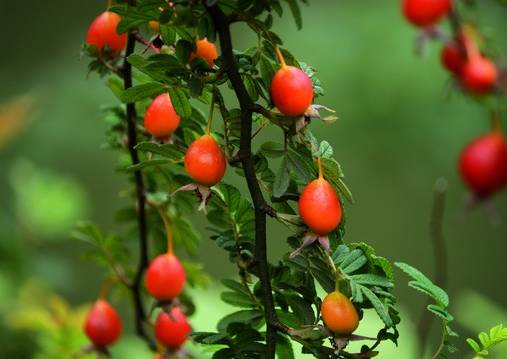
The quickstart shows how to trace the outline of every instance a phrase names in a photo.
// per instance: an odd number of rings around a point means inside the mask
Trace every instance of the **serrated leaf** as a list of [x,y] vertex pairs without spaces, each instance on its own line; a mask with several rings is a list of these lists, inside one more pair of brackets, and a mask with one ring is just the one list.
[[141,142],[135,147],[138,151],[154,153],[172,160],[175,161],[179,161],[183,160],[184,153],[179,150],[172,144],[160,144],[152,142]]
[[140,85],[134,86],[126,90],[121,94],[120,99],[124,103],[134,103],[144,99],[152,97],[161,93],[164,91],[163,85],[157,82],[151,82],[145,83]]
[[131,165],[126,168],[125,171],[129,172],[133,172],[150,167],[158,166],[168,164],[172,162],[167,159],[152,159],[148,160],[142,161],[141,162],[135,165]]
[[384,277],[374,274],[366,273],[368,274],[361,274],[351,275],[350,278],[353,281],[359,284],[366,285],[383,287],[388,288],[392,288],[394,285],[388,278]]
[[344,267],[342,267],[343,272],[347,274],[353,273],[354,272],[364,266],[367,262],[368,261],[366,257],[365,256],[361,256],[346,266]]
[[191,116],[192,112],[192,108],[190,104],[189,100],[185,92],[179,88],[171,87],[169,90],[171,101],[177,114],[183,118],[187,118]]
[[377,296],[368,288],[364,286],[360,286],[360,288],[364,295],[372,305],[377,313],[378,315],[387,327],[392,327],[393,323],[386,308]]
[[279,334],[277,334],[276,339],[276,354],[279,359],[294,359],[294,354],[291,342],[286,336]]
[[481,350],[479,345],[474,339],[468,338],[467,337],[466,341],[472,349],[473,350],[477,353],[478,352]]
[[332,157],[334,152],[332,146],[326,141],[322,141],[319,146],[318,155],[318,157],[325,158],[330,158]]
[[290,167],[300,178],[304,183],[308,183],[314,179],[314,176],[311,170],[312,166],[312,163],[309,163],[305,158],[295,151],[291,149],[289,149],[286,154],[287,161]]
[[232,313],[226,316],[219,321],[217,325],[218,332],[226,332],[229,325],[233,323],[241,323],[250,324],[255,326],[259,324],[263,317],[263,313],[260,310],[255,309],[251,310],[243,310]]
[[302,19],[301,10],[298,3],[297,4],[297,0],[286,0],[288,4],[297,26],[297,27],[299,31],[302,27]]
[[431,304],[427,306],[427,308],[428,310],[437,316],[446,321],[449,322],[453,321],[454,318],[444,309],[436,305],[432,304]]
[[236,292],[222,292],[221,294],[221,298],[224,302],[237,307],[242,307],[246,308],[255,306],[255,304],[249,296],[243,293],[235,291]]
[[263,143],[260,148],[263,154],[267,157],[274,158],[282,157],[285,151],[283,145],[279,143],[271,141],[270,141]]
[[289,186],[290,182],[290,175],[288,161],[286,155],[282,160],[280,167],[277,172],[273,186],[273,196],[278,197],[282,196],[287,190]]
[[417,289],[420,289],[425,292],[436,301],[444,307],[447,307],[449,304],[449,298],[446,292],[441,288],[437,286],[422,273],[418,270],[411,266],[405,263],[400,262],[396,262],[395,265],[415,280],[417,284],[411,286]]

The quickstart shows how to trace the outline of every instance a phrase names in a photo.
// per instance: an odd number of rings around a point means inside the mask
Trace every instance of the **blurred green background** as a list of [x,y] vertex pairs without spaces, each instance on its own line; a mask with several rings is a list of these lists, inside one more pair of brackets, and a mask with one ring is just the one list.
[[[428,229],[433,184],[438,177],[445,177],[450,183],[444,230],[449,250],[449,292],[451,296],[451,310],[457,318],[457,330],[466,337],[500,322],[507,324],[507,302],[505,261],[507,232],[505,224],[494,225],[485,210],[463,211],[466,192],[457,175],[456,160],[460,149],[471,139],[488,130],[488,114],[481,106],[453,92],[449,78],[439,64],[440,43],[430,43],[422,57],[414,56],[415,30],[403,21],[397,0],[322,0],[304,8],[304,30],[298,32],[290,15],[277,20],[276,30],[297,58],[317,68],[327,95],[318,101],[336,110],[340,120],[331,126],[314,121],[312,128],[317,136],[330,142],[346,174],[346,179],[355,196],[356,203],[348,208],[347,241],[363,241],[375,247],[381,256],[413,264],[433,277],[433,258]],[[116,102],[102,80],[95,75],[86,80],[88,59],[80,59],[80,47],[89,22],[105,8],[105,1],[93,0],[77,2],[58,0],[47,2],[1,0],[0,5],[0,23],[4,32],[0,71],[0,268],[0,358],[65,358],[87,341],[79,331],[84,306],[96,298],[101,272],[94,265],[80,259],[86,246],[69,237],[76,221],[90,218],[108,231],[118,229],[113,213],[127,201],[120,194],[127,180],[115,170],[116,154],[102,149],[105,125],[101,119],[100,106]],[[397,291],[404,312],[399,351],[386,344],[380,358],[416,358],[414,329],[425,302],[406,286],[406,278],[399,274]],[[492,1],[480,1],[476,17],[501,54],[507,50],[507,11]],[[233,309],[218,301],[218,285],[212,285],[211,290],[195,292],[199,308],[191,323],[197,330],[211,330],[220,315]],[[232,276],[234,271],[221,251],[205,238],[204,217],[196,215],[195,220],[203,234],[201,261],[214,278]],[[112,352],[119,358],[149,358],[141,343],[131,335]],[[286,249],[284,229],[271,223],[269,235],[270,258],[275,261]],[[494,203],[504,222],[507,218],[507,195],[503,193],[494,198]],[[233,33],[236,47],[244,50],[254,39],[242,31]],[[364,334],[374,334],[378,324],[373,318],[364,325]],[[122,309],[126,326],[130,328],[132,312],[126,304]],[[497,349],[495,358],[507,358],[506,347]],[[461,343],[458,358],[472,357]]]

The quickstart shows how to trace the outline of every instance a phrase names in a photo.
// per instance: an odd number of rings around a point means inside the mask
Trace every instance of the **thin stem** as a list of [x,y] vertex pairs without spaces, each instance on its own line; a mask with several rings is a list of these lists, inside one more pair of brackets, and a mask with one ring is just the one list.
[[107,295],[113,284],[114,284],[118,281],[114,278],[110,278],[107,278],[102,284],[100,289],[98,298],[101,300],[105,300],[107,297]]
[[112,6],[113,1],[112,0],[108,0],[107,3],[107,10],[109,10]]
[[446,323],[447,322],[443,321],[443,329],[442,336],[439,347],[438,347],[436,352],[435,352],[431,358],[432,359],[437,359],[443,349],[445,344],[446,330]]
[[288,67],[282,53],[278,46],[275,46],[275,50],[279,61],[282,68]]
[[322,165],[321,158],[319,157],[317,157],[318,173],[318,177],[319,179],[323,179],[324,177],[324,173]]
[[491,128],[493,132],[501,133],[502,131],[502,126],[500,114],[498,111],[492,111],[491,118]]
[[255,106],[246,89],[239,73],[233,51],[229,19],[217,5],[208,6],[206,1],[203,1],[214,21],[220,40],[221,51],[223,59],[223,64],[240,105],[241,115],[240,147],[239,155],[245,175],[255,211],[255,253],[257,272],[261,283],[262,293],[262,301],[264,305],[264,312],[266,323],[266,359],[274,359],[276,347],[276,333],[280,325],[275,309],[269,273],[269,266],[267,258],[266,227],[266,214],[270,210],[264,198],[255,173],[251,147],[252,123],[252,114]]
[[[134,171],[134,178],[136,191],[137,211],[137,217],[139,236],[139,259],[136,273],[132,284],[130,288],[133,297],[135,309],[135,323],[137,335],[147,342],[151,349],[155,349],[155,344],[145,331],[143,324],[146,320],[146,314],[141,295],[141,285],[144,273],[148,265],[148,249],[147,228],[145,187],[142,173],[140,169]],[[140,164],[138,152],[135,148],[137,144],[137,137],[136,124],[137,114],[134,102],[126,105],[126,115],[128,142],[128,149],[130,154],[132,165]],[[132,78],[132,66],[126,59],[135,51],[136,38],[135,33],[131,31],[128,35],[125,57],[123,64],[122,72],[124,75],[124,89],[128,89],[132,87],[133,83]],[[135,0],[128,0],[128,6],[135,6]]]
[[[433,256],[435,259],[435,283],[440,287],[445,289],[447,285],[447,250],[443,230],[443,225],[448,184],[445,179],[441,178],[436,181],[434,188],[433,203],[430,222],[430,236],[433,248]],[[418,329],[418,335],[422,353],[426,345],[431,327],[433,317],[430,312],[425,310],[419,322]]]
[[173,236],[170,224],[170,219],[165,212],[164,209],[157,205],[157,209],[163,221],[166,234],[167,242],[167,253],[172,255],[174,253]]
[[212,124],[213,119],[214,107],[216,99],[216,95],[215,91],[212,91],[212,96],[210,108],[206,130],[206,134],[209,135],[211,134]]

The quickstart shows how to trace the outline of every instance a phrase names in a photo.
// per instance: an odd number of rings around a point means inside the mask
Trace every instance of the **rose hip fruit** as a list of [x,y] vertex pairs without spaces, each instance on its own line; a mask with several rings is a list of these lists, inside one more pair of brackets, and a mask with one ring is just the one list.
[[193,142],[186,151],[184,162],[185,168],[190,177],[198,183],[204,186],[210,187],[221,181],[225,173],[226,167],[226,160],[223,151],[215,140],[209,135],[204,135]]
[[483,198],[488,196],[499,190],[507,184],[507,143],[505,137],[500,133],[494,132],[478,138],[464,148],[459,159],[459,170],[463,180],[473,193],[479,197]]
[[196,50],[191,53],[189,61],[190,62],[199,57],[204,59],[208,64],[211,68],[214,64],[214,62],[218,57],[218,53],[215,45],[209,41],[205,38],[206,39],[200,39],[196,40]]
[[470,58],[466,61],[461,70],[461,74],[460,76],[463,86],[470,91],[478,95],[487,93],[493,89],[498,77],[498,71],[496,65],[489,59],[481,55],[477,55]]
[[321,308],[322,317],[326,327],[336,334],[341,335],[350,335],[356,330],[359,324],[359,317],[356,309],[350,300],[340,292],[336,291],[328,294],[323,300]]
[[147,270],[145,280],[146,288],[151,296],[160,301],[169,301],[180,295],[184,287],[186,280],[186,275],[183,266],[177,257],[174,254],[166,253],[155,257],[151,262]]
[[146,130],[154,137],[158,139],[168,138],[178,127],[180,122],[180,117],[176,112],[172,104],[170,97],[168,93],[163,93],[155,98],[149,106],[144,117],[144,122]]
[[99,15],[91,24],[88,30],[86,39],[87,45],[94,45],[100,53],[101,53],[105,46],[109,47],[115,55],[122,52],[126,45],[127,39],[127,34],[118,34],[116,30],[117,26],[121,20],[121,18],[118,14],[107,11]]
[[159,343],[168,348],[173,349],[179,349],[186,341],[189,333],[192,331],[186,317],[178,307],[173,307],[169,314],[165,312],[161,312],[158,317],[155,324],[155,335]]
[[312,103],[314,94],[312,81],[305,72],[295,67],[284,65],[275,74],[271,83],[271,95],[273,103],[283,115],[294,117],[303,115]]
[[402,9],[407,20],[416,26],[421,27],[426,27],[434,24],[449,13],[452,8],[452,0],[402,0]]
[[323,178],[319,178],[307,184],[301,195],[298,203],[299,213],[305,224],[309,227],[311,231],[319,235],[325,235],[334,230],[340,223],[342,215],[342,211],[338,195],[332,186]]
[[105,300],[99,298],[95,303],[87,315],[84,328],[86,334],[96,347],[105,347],[114,343],[119,337],[122,331],[122,324],[119,316],[115,309]]

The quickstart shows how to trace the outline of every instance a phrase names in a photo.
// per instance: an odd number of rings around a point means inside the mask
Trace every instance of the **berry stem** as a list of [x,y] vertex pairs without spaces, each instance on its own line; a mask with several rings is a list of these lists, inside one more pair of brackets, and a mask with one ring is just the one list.
[[283,56],[283,55],[278,46],[275,46],[275,50],[281,66],[281,68],[283,68],[287,67],[287,65]]
[[501,122],[500,113],[497,111],[492,111],[491,118],[491,128],[493,132],[500,133],[502,132],[502,126]]
[[167,239],[167,254],[173,255],[172,254],[174,253],[173,236],[170,224],[170,219],[165,211],[160,207],[158,206],[156,207],[163,221]]
[[107,278],[102,284],[100,288],[98,299],[101,300],[105,300],[109,291],[113,284],[117,282],[118,281],[114,278],[110,277],[111,278]]
[[471,30],[467,28],[465,28],[461,30],[463,44],[465,51],[467,59],[470,60],[474,59],[480,56],[480,52],[477,46],[477,45],[473,39],[471,34]]
[[212,124],[213,118],[214,106],[216,99],[216,91],[213,91],[212,93],[212,97],[211,101],[210,110],[208,118],[208,120],[206,128],[206,135],[210,135],[211,134]]
[[113,3],[113,2],[112,0],[108,0],[107,3],[107,10],[108,10],[112,7]]
[[318,173],[318,177],[319,179],[323,179],[324,177],[324,173],[322,164],[321,159],[320,157],[317,157]]

